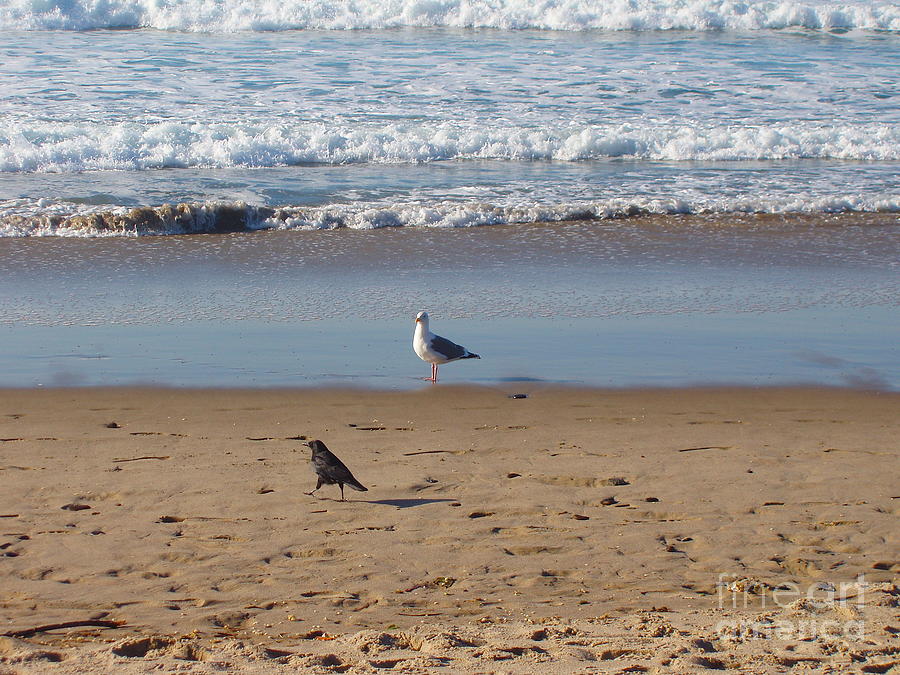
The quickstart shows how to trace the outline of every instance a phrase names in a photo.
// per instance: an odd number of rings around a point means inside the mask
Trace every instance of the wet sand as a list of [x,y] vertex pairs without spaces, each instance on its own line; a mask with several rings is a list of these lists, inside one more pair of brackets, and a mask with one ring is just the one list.
[[[4,390],[0,394],[0,548],[3,555],[0,658],[3,673],[277,672],[692,672],[712,668],[759,672],[887,671],[898,664],[897,510],[898,394],[834,389],[757,389],[579,390],[520,384],[481,388],[442,386],[400,393],[347,390],[205,390],[115,389]],[[336,485],[305,496],[315,486],[304,438],[322,438],[369,489],[341,503]]]
[[448,382],[490,384],[524,378],[594,387],[726,385],[761,386],[807,384],[900,389],[897,331],[900,243],[897,214],[678,216],[468,228],[405,228],[98,239],[34,238],[0,240],[0,387],[79,386],[299,387],[348,384],[385,389],[414,389],[423,366],[410,349],[413,316],[422,309],[430,311],[434,330],[482,354],[479,364],[458,364],[444,371]]

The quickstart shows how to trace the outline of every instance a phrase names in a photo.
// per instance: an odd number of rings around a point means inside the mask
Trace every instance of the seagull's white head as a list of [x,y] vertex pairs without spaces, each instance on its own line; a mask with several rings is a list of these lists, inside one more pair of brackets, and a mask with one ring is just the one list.
[[423,323],[427,328],[429,318],[428,313],[424,311],[420,311],[416,316],[415,321],[417,323]]

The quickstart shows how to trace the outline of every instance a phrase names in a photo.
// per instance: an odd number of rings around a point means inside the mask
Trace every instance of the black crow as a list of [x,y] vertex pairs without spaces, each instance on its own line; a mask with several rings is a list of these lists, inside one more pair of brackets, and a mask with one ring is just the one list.
[[338,484],[341,491],[341,501],[345,501],[343,489],[345,484],[358,491],[367,491],[366,487],[361,484],[352,474],[348,468],[332,453],[321,440],[313,440],[305,444],[312,449],[311,462],[318,479],[316,487],[313,491],[304,494],[311,495],[325,484]]

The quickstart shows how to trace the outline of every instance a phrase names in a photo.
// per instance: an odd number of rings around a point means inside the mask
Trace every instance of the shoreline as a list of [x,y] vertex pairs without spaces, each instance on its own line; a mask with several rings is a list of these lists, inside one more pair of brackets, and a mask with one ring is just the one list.
[[[899,496],[891,479],[900,450],[896,436],[900,394],[825,388],[705,388],[602,390],[517,383],[505,387],[435,386],[416,392],[374,392],[355,389],[199,390],[123,388],[0,390],[0,477],[7,485],[0,500],[5,632],[87,620],[123,623],[119,627],[77,626],[0,639],[0,663],[61,673],[139,672],[183,666],[204,674],[227,662],[232,672],[369,672],[393,661],[414,673],[445,667],[468,674],[495,667],[514,672],[555,672],[590,668],[617,673],[626,667],[688,671],[724,666],[760,673],[793,661],[815,667],[886,663],[895,640],[896,518]],[[316,485],[302,438],[322,438],[370,490],[339,502],[336,485],[305,496]],[[848,591],[863,575],[864,600]],[[782,635],[754,636],[782,625]]]
[[731,383],[697,383],[662,385],[632,385],[612,386],[590,385],[578,382],[545,381],[527,378],[514,378],[488,383],[473,381],[446,381],[442,379],[436,384],[423,377],[409,377],[419,388],[386,388],[354,383],[266,386],[190,386],[159,384],[129,383],[110,385],[77,385],[0,386],[0,399],[18,394],[94,394],[133,393],[139,396],[172,393],[188,395],[248,395],[323,396],[334,395],[339,396],[355,394],[370,396],[418,396],[441,390],[456,392],[490,392],[511,396],[523,392],[528,399],[533,393],[571,394],[580,392],[589,395],[629,396],[673,394],[681,392],[739,394],[792,393],[813,392],[855,395],[900,396],[900,391],[852,384],[824,384],[813,382],[802,382],[770,385]]

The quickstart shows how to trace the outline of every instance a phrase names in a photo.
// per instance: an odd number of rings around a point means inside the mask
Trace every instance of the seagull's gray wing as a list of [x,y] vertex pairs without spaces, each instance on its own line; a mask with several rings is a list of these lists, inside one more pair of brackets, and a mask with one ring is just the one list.
[[469,353],[465,348],[442,337],[435,335],[432,339],[430,345],[431,348],[449,360],[458,359],[462,358]]

